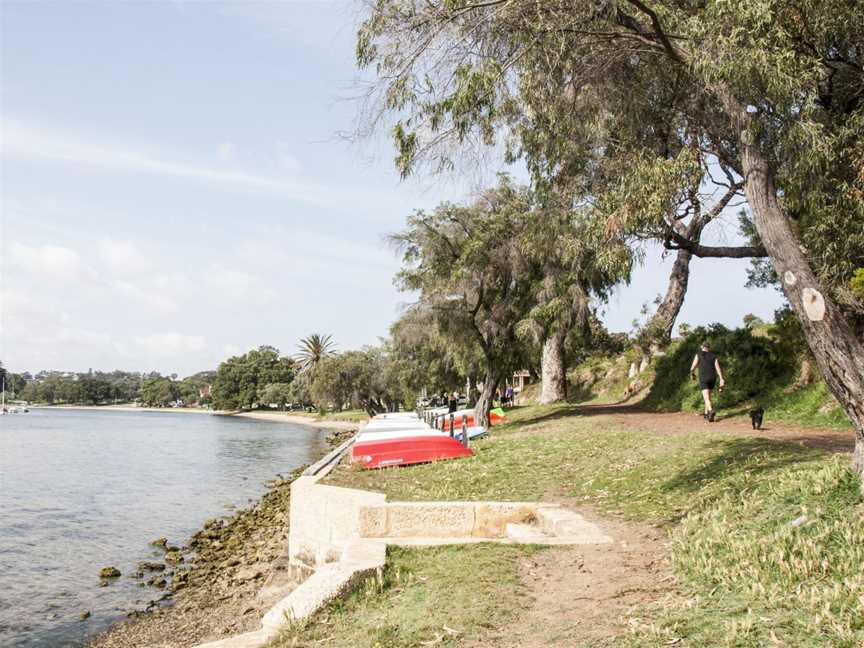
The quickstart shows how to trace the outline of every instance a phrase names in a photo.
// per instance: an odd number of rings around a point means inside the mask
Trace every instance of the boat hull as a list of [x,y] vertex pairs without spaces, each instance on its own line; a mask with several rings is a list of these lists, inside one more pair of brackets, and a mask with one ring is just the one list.
[[352,461],[365,468],[378,468],[392,466],[408,465],[464,457],[474,455],[473,451],[446,435],[407,436],[390,439],[374,439],[364,440],[362,434],[352,448]]

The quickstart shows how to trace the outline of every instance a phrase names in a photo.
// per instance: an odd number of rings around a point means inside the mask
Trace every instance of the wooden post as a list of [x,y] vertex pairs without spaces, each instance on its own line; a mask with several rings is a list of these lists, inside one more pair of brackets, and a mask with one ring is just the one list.
[[455,434],[454,421],[455,415],[454,413],[450,413],[449,428],[449,436],[454,438]]
[[469,443],[467,427],[467,417],[464,413],[462,416],[462,443],[465,448],[469,448]]

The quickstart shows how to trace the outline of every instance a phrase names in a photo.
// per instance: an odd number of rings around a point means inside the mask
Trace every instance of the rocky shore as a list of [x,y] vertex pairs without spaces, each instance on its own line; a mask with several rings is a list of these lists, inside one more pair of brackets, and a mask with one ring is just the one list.
[[[301,467],[284,477],[277,478],[257,503],[230,516],[210,520],[181,547],[175,549],[163,537],[153,542],[165,551],[164,568],[153,573],[156,563],[142,563],[133,576],[159,593],[144,610],[131,612],[128,620],[117,623],[88,644],[89,648],[186,648],[202,642],[219,639],[253,629],[259,624],[261,616],[280,598],[279,592],[292,582],[287,562],[287,546],[291,483],[306,467]],[[351,432],[340,429],[327,438],[331,445],[338,445]]]

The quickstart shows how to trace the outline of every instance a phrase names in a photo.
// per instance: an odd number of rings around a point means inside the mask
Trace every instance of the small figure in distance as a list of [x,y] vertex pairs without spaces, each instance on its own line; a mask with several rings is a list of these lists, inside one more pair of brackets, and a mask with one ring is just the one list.
[[760,430],[763,422],[764,412],[764,408],[758,407],[757,409],[751,410],[749,414],[751,419],[752,428],[755,430]]
[[695,355],[690,370],[691,380],[695,380],[698,372],[699,383],[704,402],[704,418],[709,422],[713,422],[715,418],[711,397],[713,389],[719,384],[720,392],[724,388],[725,382],[719,362],[715,354],[711,352],[709,343],[706,341],[702,343],[700,351]]
[[458,407],[458,394],[454,391],[450,396],[448,403],[448,413],[453,413],[457,411]]

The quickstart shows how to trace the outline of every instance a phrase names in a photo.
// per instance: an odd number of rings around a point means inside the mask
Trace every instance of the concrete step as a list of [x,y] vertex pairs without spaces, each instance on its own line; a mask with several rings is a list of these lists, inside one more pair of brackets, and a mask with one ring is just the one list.
[[573,544],[598,544],[611,543],[612,539],[608,536],[595,524],[586,520],[582,515],[561,507],[539,507],[536,514],[537,524],[545,534],[559,538],[569,538]]

